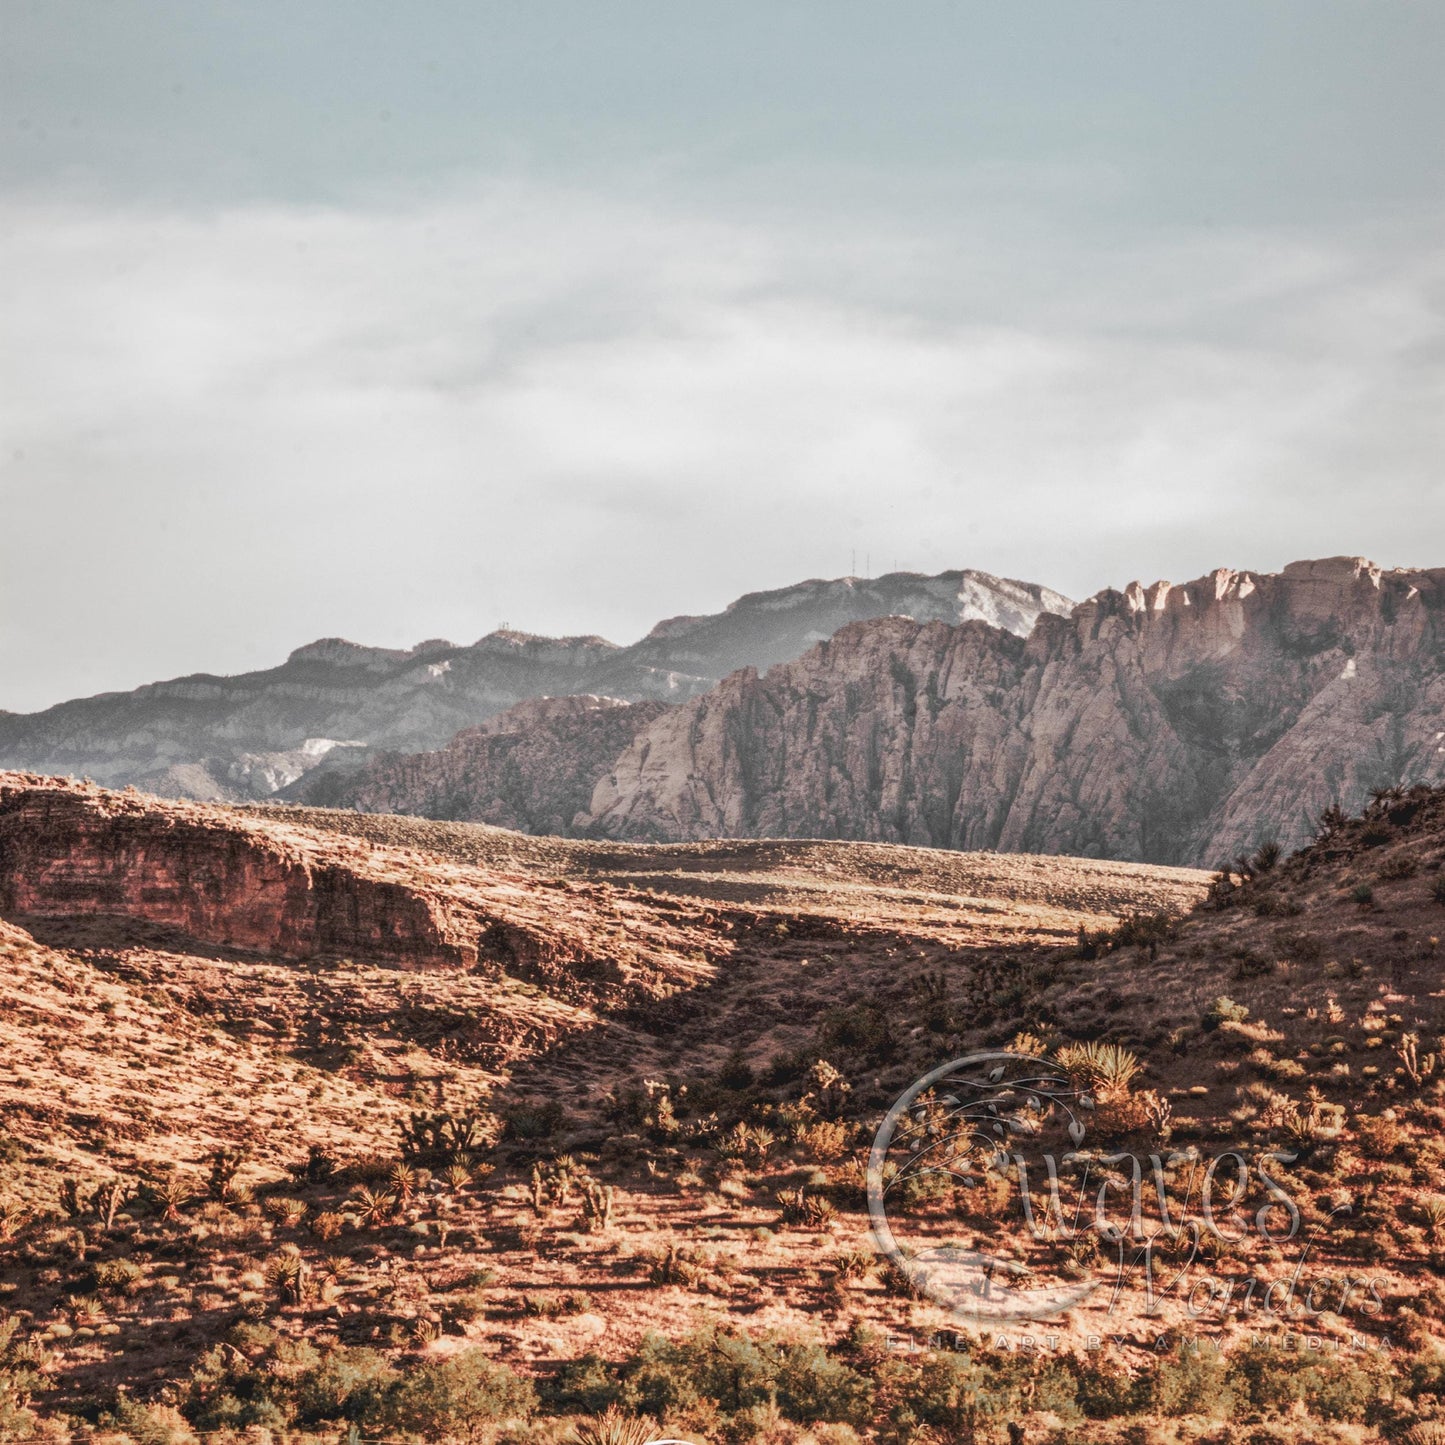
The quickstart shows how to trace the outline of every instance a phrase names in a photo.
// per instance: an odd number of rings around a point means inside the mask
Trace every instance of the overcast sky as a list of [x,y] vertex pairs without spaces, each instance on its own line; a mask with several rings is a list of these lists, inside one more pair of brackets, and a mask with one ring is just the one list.
[[742,592],[850,571],[981,567],[1085,596],[1101,587],[1346,552],[1394,565],[1445,565],[1445,4],[1326,0],[1103,3],[634,3],[0,0],[0,708],[19,710],[182,673],[260,668],[322,634],[395,647],[438,635],[468,642],[499,625],[632,641],[664,615],[716,610]]

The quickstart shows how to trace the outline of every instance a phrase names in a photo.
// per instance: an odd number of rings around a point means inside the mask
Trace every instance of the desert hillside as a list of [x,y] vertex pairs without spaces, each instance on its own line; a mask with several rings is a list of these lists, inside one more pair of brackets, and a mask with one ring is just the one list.
[[[1382,794],[1362,820],[1330,814],[1315,845],[1290,859],[1265,848],[1221,876],[1093,861],[780,840],[647,846],[530,837],[472,825],[322,811],[204,807],[14,773],[0,778],[0,947],[9,988],[0,1024],[0,1311],[7,1312],[0,1395],[14,1433],[148,1440],[369,1437],[562,1439],[575,1429],[717,1441],[1004,1440],[1010,1421],[1030,1440],[1396,1439],[1440,1409],[1445,1292],[1440,1283],[1442,987],[1438,932],[1445,919],[1445,796],[1423,790]],[[1105,1238],[1057,1219],[1038,1237],[1020,1225],[1017,1169],[955,1179],[898,1174],[891,1217],[904,1253],[885,1257],[869,1229],[863,1163],[882,1115],[912,1080],[952,1057],[1000,1048],[1073,1080],[1096,1101],[1079,1157],[1108,1175],[1108,1157],[1159,1155],[1168,1210],[1197,1211],[1200,1171],[1223,1150],[1267,1166],[1310,1234],[1302,1285],[1298,1243],[1244,1228],[1160,1248],[1168,1276],[1113,1268]],[[1051,1319],[962,1325],[913,1264],[940,1243],[991,1253],[1009,1290],[1044,1281],[1093,1291]],[[1230,1207],[1243,1221],[1279,1202],[1252,1184]]]

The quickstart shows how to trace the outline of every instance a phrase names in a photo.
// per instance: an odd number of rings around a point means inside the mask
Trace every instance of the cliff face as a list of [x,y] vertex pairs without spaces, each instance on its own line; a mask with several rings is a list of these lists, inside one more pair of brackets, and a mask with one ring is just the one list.
[[683,918],[663,919],[602,885],[546,884],[484,869],[465,868],[417,855],[194,804],[176,804],[33,775],[0,773],[0,916],[15,920],[85,916],[130,919],[174,927],[193,939],[281,958],[354,957],[408,969],[461,968],[520,978],[565,997],[617,997],[696,974],[709,942]]
[[534,834],[566,834],[577,821],[585,822],[596,783],[637,734],[667,710],[663,702],[624,703],[612,698],[582,696],[532,699],[457,735],[444,749],[418,754],[383,753],[370,759],[358,770],[316,771],[282,796],[321,806],[347,806],[364,812],[413,814],[434,819],[480,822]]
[[1064,618],[1044,614],[1026,641],[978,622],[956,627],[890,619],[849,627],[796,662],[759,677],[749,670],[644,728],[596,786],[588,825],[593,831],[633,839],[735,836],[836,836],[960,848],[991,848],[1209,865],[1270,835],[1298,845],[1319,812],[1334,800],[1356,808],[1375,786],[1442,779],[1442,715],[1445,711],[1445,571],[1384,573],[1360,558],[1291,564],[1280,576],[1218,571],[1195,582],[1104,592]]
[[[1043,587],[964,570],[929,577],[897,573],[882,578],[817,581],[743,597],[717,615],[671,619],[626,649],[594,636],[551,639],[503,629],[464,647],[438,638],[405,650],[366,647],[330,638],[297,649],[281,667],[234,677],[199,675],[70,702],[30,715],[0,714],[0,766],[88,776],[112,786],[135,785],[158,795],[217,801],[264,798],[320,768],[328,775],[360,762],[365,748],[411,751],[440,748],[458,733],[534,697],[602,694],[628,701],[683,702],[742,666],[764,667],[796,657],[850,621],[904,612],[920,620],[983,618],[1023,635],[1042,611],[1067,612],[1069,601]],[[485,817],[528,816],[505,786]],[[550,820],[561,805],[559,794],[543,811]]]

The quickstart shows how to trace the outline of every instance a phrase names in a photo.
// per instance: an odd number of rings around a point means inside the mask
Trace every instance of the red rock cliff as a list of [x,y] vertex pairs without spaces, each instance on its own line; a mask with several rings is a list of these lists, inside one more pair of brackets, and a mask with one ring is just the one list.
[[[661,921],[600,885],[544,884],[329,835],[318,835],[280,820],[254,819],[205,805],[176,803],[33,775],[0,773],[0,917],[114,915],[174,926],[196,939],[295,959],[326,955],[389,962],[406,969],[481,967],[515,975],[569,994],[596,994],[685,974],[704,944],[680,920]],[[560,909],[556,892],[576,896]]]

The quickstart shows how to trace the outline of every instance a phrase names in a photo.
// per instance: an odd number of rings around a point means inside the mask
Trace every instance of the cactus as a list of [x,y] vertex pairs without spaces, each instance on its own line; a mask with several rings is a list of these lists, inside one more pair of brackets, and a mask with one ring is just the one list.
[[226,1203],[233,1202],[237,1197],[236,1176],[245,1158],[243,1150],[228,1148],[218,1148],[211,1156],[207,1190],[209,1197],[216,1201]]
[[588,1174],[581,1179],[583,1206],[583,1221],[588,1231],[595,1233],[605,1232],[611,1226],[615,1191],[611,1185],[604,1185]]

